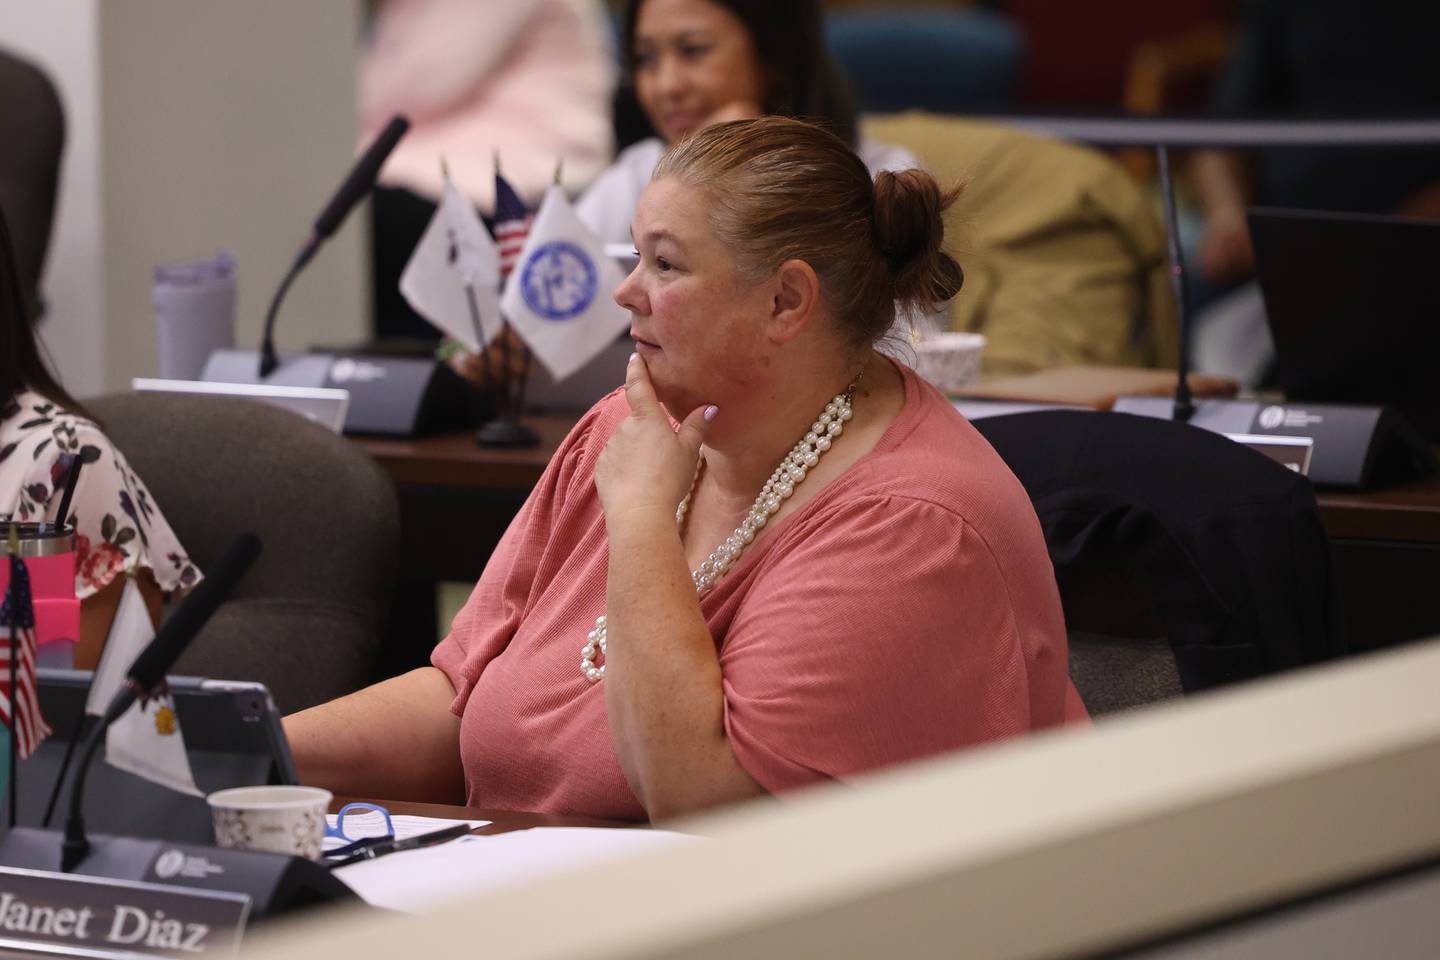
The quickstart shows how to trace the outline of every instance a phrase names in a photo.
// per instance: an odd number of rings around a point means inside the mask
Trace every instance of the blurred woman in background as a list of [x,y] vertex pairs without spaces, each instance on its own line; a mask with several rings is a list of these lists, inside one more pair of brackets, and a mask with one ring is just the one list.
[[630,0],[624,13],[623,52],[629,83],[655,134],[628,147],[579,199],[578,215],[607,243],[630,243],[629,228],[639,199],[665,147],[714,122],[770,115],[797,117],[821,123],[854,148],[872,174],[885,170],[897,171],[921,166],[913,154],[900,147],[869,141],[858,135],[855,108],[842,74],[825,47],[822,9],[816,0]]

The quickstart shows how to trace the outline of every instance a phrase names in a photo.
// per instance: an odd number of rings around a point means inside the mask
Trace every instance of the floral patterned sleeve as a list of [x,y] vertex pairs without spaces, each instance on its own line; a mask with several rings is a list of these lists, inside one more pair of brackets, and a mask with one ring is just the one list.
[[30,392],[20,394],[0,412],[0,514],[8,513],[18,521],[55,521],[69,468],[77,457],[83,466],[69,512],[77,528],[76,597],[83,600],[101,590],[124,570],[149,569],[165,594],[187,590],[202,578],[147,490],[125,459],[94,423],[66,412],[39,395]]

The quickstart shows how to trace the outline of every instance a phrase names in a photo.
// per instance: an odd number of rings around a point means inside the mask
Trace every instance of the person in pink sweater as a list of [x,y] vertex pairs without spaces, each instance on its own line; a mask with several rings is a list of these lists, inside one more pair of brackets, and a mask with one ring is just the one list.
[[1084,719],[1086,712],[1068,678],[1064,618],[1040,526],[1023,488],[990,447],[934,388],[873,348],[890,327],[896,303],[927,308],[959,292],[963,271],[943,249],[942,212],[952,199],[924,171],[883,172],[874,179],[842,139],[798,120],[768,117],[711,125],[667,151],[641,199],[632,227],[641,262],[614,294],[631,312],[635,348],[624,387],[601,400],[573,429],[507,533],[429,666],[287,720],[302,777],[341,793],[614,818],[661,820]]

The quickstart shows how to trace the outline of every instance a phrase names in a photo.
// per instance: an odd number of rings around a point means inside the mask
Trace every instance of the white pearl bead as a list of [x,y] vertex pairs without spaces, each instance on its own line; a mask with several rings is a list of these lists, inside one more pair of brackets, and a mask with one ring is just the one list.
[[841,422],[837,421],[828,425],[827,431],[832,437],[837,436],[844,430]]
[[810,453],[804,459],[804,465],[808,468],[813,468],[819,463],[819,456],[814,453]]
[[840,411],[839,416],[842,421],[849,421],[853,416],[853,410],[847,406]]
[[818,439],[815,446],[817,450],[822,453],[828,451],[832,444],[829,436]]

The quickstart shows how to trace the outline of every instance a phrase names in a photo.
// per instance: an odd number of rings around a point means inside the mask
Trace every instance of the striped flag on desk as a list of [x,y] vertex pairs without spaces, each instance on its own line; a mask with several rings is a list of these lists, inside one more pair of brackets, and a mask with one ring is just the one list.
[[516,192],[500,173],[497,166],[495,177],[495,191],[496,201],[494,219],[494,237],[500,253],[499,273],[502,286],[513,270],[518,260],[534,218]]
[[[19,758],[27,758],[51,732],[40,711],[36,681],[36,655],[35,617],[27,567],[18,555],[12,554],[7,558],[10,565],[9,584],[0,607],[0,718],[16,739]],[[12,649],[16,654],[16,691],[10,685]]]

